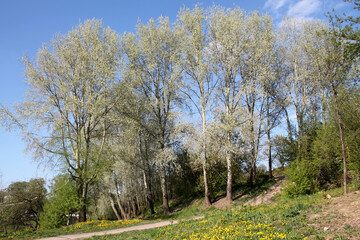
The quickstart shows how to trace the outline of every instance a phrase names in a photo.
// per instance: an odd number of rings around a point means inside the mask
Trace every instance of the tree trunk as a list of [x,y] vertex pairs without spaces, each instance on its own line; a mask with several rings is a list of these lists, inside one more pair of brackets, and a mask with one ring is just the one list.
[[272,158],[271,153],[272,155],[271,144],[270,135],[270,131],[268,131],[268,162],[269,174],[269,178],[273,178],[272,167]]
[[130,219],[131,217],[132,208],[131,210],[131,204],[132,203],[128,202],[127,211],[126,210],[127,214],[127,219]]
[[118,220],[121,220],[121,216],[119,214],[116,208],[113,200],[111,195],[109,196],[111,207]]
[[153,196],[152,198],[151,187],[151,179],[147,180],[145,169],[143,172],[144,183],[146,195],[146,199],[150,210],[150,215],[153,215],[155,213],[154,209]]
[[82,201],[80,201],[81,206],[82,205],[80,209],[79,216],[79,222],[86,222],[86,215],[87,209],[85,203]]
[[231,135],[229,131],[227,134],[227,148],[226,153],[227,171],[227,191],[226,198],[228,202],[231,202],[232,200],[232,161],[231,142]]
[[202,119],[203,137],[203,174],[204,182],[205,200],[205,206],[209,206],[211,205],[209,189],[207,175],[207,154],[206,135],[206,115],[205,111],[206,111],[204,104],[204,100],[202,98]]
[[80,205],[79,218],[79,222],[86,222],[87,220],[87,215],[86,217],[87,212],[87,208],[86,204],[87,198],[87,185],[86,183],[82,183],[80,187]]
[[322,91],[321,99],[322,117],[322,122],[323,128],[326,124],[326,103],[325,99],[326,99],[325,93],[325,89],[320,90]]
[[169,214],[170,212],[170,210],[168,200],[168,192],[166,182],[166,171],[165,166],[162,166],[160,173],[160,177],[162,193],[163,205],[163,210],[165,215]]
[[344,195],[348,194],[347,193],[347,165],[346,158],[345,145],[343,136],[342,125],[342,120],[338,102],[337,99],[337,92],[334,86],[332,86],[333,88],[334,99],[335,103],[337,118],[339,131],[339,135],[341,143],[342,149],[343,167],[343,177]]
[[302,149],[303,133],[303,116],[302,112],[300,112],[297,108],[296,111],[298,127],[298,152],[297,156],[300,157],[302,157]]
[[252,148],[251,150],[252,154],[251,159],[251,163],[250,180],[250,186],[254,186],[252,185],[257,182],[256,165],[255,148],[255,146],[250,147]]
[[136,198],[136,205],[138,210],[138,214],[141,208],[141,204],[140,203],[139,198],[136,194],[135,200]]
[[150,215],[156,214],[155,213],[153,199],[151,192],[146,196],[146,198],[148,202],[150,211]]
[[130,203],[131,207],[132,214],[134,218],[137,216],[137,211],[136,200],[134,199],[132,199]]
[[269,172],[268,170],[269,176],[269,178],[271,178],[273,177],[272,170],[272,164],[271,147],[271,136],[270,119],[270,112],[269,107],[270,109],[269,102],[269,97],[267,96],[267,129],[268,147],[268,164]]
[[253,112],[251,112],[251,149],[251,162],[250,179],[250,186],[254,186],[252,185],[257,181],[256,174],[256,150],[255,137],[254,130],[255,132],[254,123],[254,119]]
[[205,198],[205,206],[209,206],[211,205],[209,189],[208,185],[207,174],[207,170],[206,163],[204,163],[203,166],[203,172],[204,182]]
[[284,113],[285,111],[287,125],[289,138],[291,143],[293,142],[292,129],[289,114],[288,116],[288,112],[286,108],[284,107],[283,106]]
[[143,145],[141,139],[142,139],[140,134],[140,145],[139,143],[140,148],[140,152],[142,157],[144,166],[143,175],[144,184],[146,195],[146,200],[147,200],[150,211],[150,215],[152,215],[155,213],[154,208],[154,202],[152,194],[152,177],[151,170],[149,166],[148,149],[148,145],[146,139],[144,142],[144,151],[143,149]]
[[118,207],[119,207],[121,215],[122,215],[123,219],[128,219],[127,215],[120,201],[119,193],[118,189],[118,185],[115,181],[116,188],[116,192],[117,191],[115,195]]

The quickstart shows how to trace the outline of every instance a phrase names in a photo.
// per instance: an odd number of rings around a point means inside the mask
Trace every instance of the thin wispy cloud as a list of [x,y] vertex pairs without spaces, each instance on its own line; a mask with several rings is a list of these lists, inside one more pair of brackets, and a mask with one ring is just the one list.
[[264,8],[270,9],[274,11],[276,11],[280,9],[282,7],[290,1],[288,0],[267,0],[265,3]]
[[302,0],[289,7],[288,12],[287,10],[287,15],[291,17],[302,18],[306,18],[320,11],[321,11],[321,1],[319,0]]
[[336,10],[338,10],[347,6],[347,3],[343,2],[339,2],[341,3],[337,3],[333,8]]
[[263,8],[268,11],[270,11],[270,14],[274,17],[276,25],[279,27],[281,27],[283,19],[286,16],[293,19],[293,21],[297,22],[301,22],[313,19],[318,17],[322,15],[327,11],[323,8],[326,6],[326,8],[333,6],[337,3],[341,2],[343,0],[266,0]]

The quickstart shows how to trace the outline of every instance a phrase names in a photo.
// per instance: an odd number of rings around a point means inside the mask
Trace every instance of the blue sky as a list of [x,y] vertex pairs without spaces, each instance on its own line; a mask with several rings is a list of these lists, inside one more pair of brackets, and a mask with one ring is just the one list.
[[[200,3],[203,7],[211,6],[213,3],[227,7],[239,6],[247,11],[257,10],[262,13],[269,13],[273,18],[275,24],[279,25],[283,17],[287,15],[301,19],[324,18],[324,13],[334,8],[340,12],[350,11],[350,7],[341,0],[236,0],[193,1],[189,0],[176,1],[172,0],[134,0],[130,1],[120,0],[104,0],[100,1],[88,0],[31,0],[0,0],[0,104],[10,106],[24,99],[27,88],[23,74],[24,68],[20,60],[24,54],[28,55],[31,59],[35,59],[37,50],[45,43],[50,42],[56,33],[65,34],[75,26],[84,20],[93,18],[102,19],[105,26],[109,26],[120,34],[133,31],[139,18],[144,22],[160,16],[169,16],[171,21],[175,20],[178,10],[183,6],[192,8],[196,3]],[[5,187],[12,182],[19,181],[25,181],[35,177],[42,177],[49,181],[55,174],[54,169],[45,168],[32,159],[30,153],[24,152],[26,146],[19,135],[14,132],[7,132],[0,126],[0,188]]]

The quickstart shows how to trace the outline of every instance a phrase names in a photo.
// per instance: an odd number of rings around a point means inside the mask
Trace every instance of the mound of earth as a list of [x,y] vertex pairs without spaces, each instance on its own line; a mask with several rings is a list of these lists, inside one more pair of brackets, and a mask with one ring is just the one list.
[[270,204],[274,202],[271,200],[275,195],[280,193],[283,187],[283,183],[285,178],[284,176],[277,176],[279,177],[275,177],[275,178],[277,182],[272,186],[265,192],[264,193],[254,197],[245,202],[244,205],[259,206],[257,205],[264,204]]
[[[257,205],[264,204],[269,204],[274,202],[271,200],[276,194],[280,193],[282,188],[283,188],[283,184],[285,177],[283,176],[275,176],[276,183],[272,186],[265,192],[264,193],[254,197],[245,202],[244,205],[259,206]],[[227,201],[226,197],[223,197],[213,203],[213,207],[222,209],[226,208],[231,207],[231,204]],[[249,197],[249,195],[240,195],[235,197],[235,200],[238,200]]]

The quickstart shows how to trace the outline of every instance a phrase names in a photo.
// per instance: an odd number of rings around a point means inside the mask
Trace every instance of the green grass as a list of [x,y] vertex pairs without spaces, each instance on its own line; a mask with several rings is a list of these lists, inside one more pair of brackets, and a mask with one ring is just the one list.
[[61,235],[64,235],[80,233],[101,231],[120,228],[142,224],[150,223],[148,221],[144,221],[137,219],[130,220],[112,221],[104,220],[100,220],[78,223],[68,226],[55,229],[46,229],[42,230],[34,231],[27,229],[20,231],[13,232],[8,234],[3,234],[5,233],[0,234],[0,239],[32,239],[49,237]]
[[[231,209],[223,210],[219,210],[212,208],[208,209],[205,213],[205,219],[179,222],[179,224],[173,225],[151,230],[124,233],[119,235],[96,236],[91,239],[96,240],[107,240],[124,239],[260,239],[324,239],[325,234],[323,229],[313,227],[310,223],[309,216],[316,212],[321,212],[321,206],[327,202],[324,198],[324,191],[316,194],[308,196],[302,196],[295,199],[289,199],[278,197],[276,203],[269,205],[263,205],[255,207],[248,206],[240,208],[236,203]],[[336,234],[334,239],[348,239],[346,236],[354,231],[350,226],[345,226],[344,231]],[[335,197],[341,189],[337,189],[326,192]]]
[[307,236],[316,234],[316,231],[307,225],[307,215],[310,211],[310,207],[321,198],[319,196],[313,196],[309,197],[304,197],[294,200],[281,200],[280,202],[267,206],[249,207],[251,206],[240,208],[236,207],[226,210],[219,210],[213,209],[206,212],[206,218],[201,220],[183,221],[178,224],[164,227],[149,231],[142,231],[110,236],[100,236],[92,238],[97,240],[104,239],[303,239]]
[[[174,211],[171,215],[165,216],[159,213],[156,216],[144,221],[139,220],[117,221],[94,221],[85,223],[81,223],[57,229],[36,232],[26,231],[16,232],[9,235],[0,235],[0,239],[30,239],[75,233],[100,231],[148,223],[152,223],[157,221],[173,219],[184,219],[179,224],[153,229],[141,231],[126,232],[118,235],[110,235],[93,237],[94,240],[107,239],[111,240],[118,239],[260,239],[324,239],[325,234],[323,229],[315,228],[309,220],[309,216],[315,213],[320,213],[323,207],[329,203],[324,199],[324,195],[329,194],[333,197],[342,195],[342,189],[340,188],[325,192],[321,192],[307,196],[301,196],[295,199],[291,199],[285,198],[279,195],[273,198],[277,202],[269,205],[262,205],[255,207],[248,206],[244,207],[240,201],[235,201],[231,209],[219,210],[212,207],[205,209],[203,207],[203,199],[197,200],[180,200],[171,202],[171,207]],[[342,232],[338,232],[334,233],[335,239],[345,239],[355,231],[351,226],[345,226]],[[272,183],[267,181],[257,187],[252,191],[247,194],[257,194],[261,193],[270,187]],[[188,220],[192,217],[202,215],[206,217],[200,220]],[[160,212],[161,208],[156,210]]]

